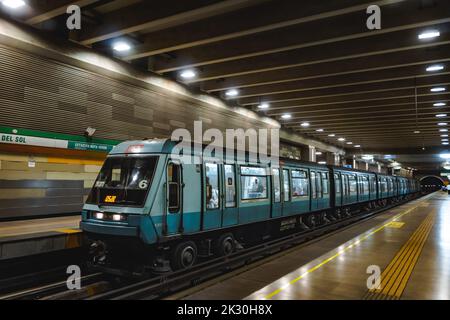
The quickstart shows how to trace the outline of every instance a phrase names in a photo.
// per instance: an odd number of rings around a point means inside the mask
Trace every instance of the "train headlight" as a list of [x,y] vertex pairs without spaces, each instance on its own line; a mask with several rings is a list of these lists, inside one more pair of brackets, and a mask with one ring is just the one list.
[[120,214],[114,214],[113,216],[113,220],[115,221],[119,221],[123,220],[123,216]]
[[94,215],[96,219],[102,220],[104,218],[104,214],[100,212],[96,212],[98,213],[94,213],[96,214]]

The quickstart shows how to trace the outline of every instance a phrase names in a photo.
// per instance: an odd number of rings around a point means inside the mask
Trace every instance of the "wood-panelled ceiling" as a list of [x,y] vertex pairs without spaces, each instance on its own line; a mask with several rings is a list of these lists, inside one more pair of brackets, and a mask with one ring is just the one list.
[[[447,125],[438,126],[438,122],[450,122],[450,0],[386,0],[376,1],[354,0],[325,1],[309,0],[167,0],[163,1],[87,0],[72,1],[66,0],[27,0],[28,9],[14,17],[42,29],[50,30],[81,44],[118,57],[135,65],[178,80],[181,71],[193,67],[198,77],[187,81],[188,85],[224,98],[225,90],[238,89],[240,94],[229,103],[242,105],[277,119],[286,127],[329,143],[355,150],[355,144],[366,150],[400,149],[405,148],[421,150],[425,147],[447,147],[442,145],[443,133],[438,129],[448,129]],[[82,30],[68,33],[65,26],[65,9],[70,3],[82,6]],[[368,30],[366,26],[366,7],[374,4],[381,6],[381,30]],[[117,40],[129,42],[131,50],[120,54],[113,52],[112,46]],[[417,35],[428,30],[438,30],[441,36],[421,41]],[[426,67],[437,64],[445,66],[443,70],[427,73]],[[430,92],[433,87],[445,87],[445,92]],[[257,108],[262,102],[270,105],[265,111]],[[436,114],[448,114],[449,117],[436,118]],[[289,120],[280,117],[287,113],[292,116]],[[302,122],[310,122],[310,127],[301,127]],[[347,138],[345,142],[338,142],[339,137]]]

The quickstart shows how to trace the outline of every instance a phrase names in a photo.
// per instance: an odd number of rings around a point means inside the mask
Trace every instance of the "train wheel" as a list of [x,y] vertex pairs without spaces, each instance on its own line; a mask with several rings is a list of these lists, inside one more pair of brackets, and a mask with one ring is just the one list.
[[190,241],[187,242],[183,242],[177,245],[172,253],[171,266],[173,270],[178,270],[190,268],[194,265],[197,258],[197,247],[194,242]]
[[217,242],[215,250],[216,255],[221,256],[227,256],[234,252],[235,250],[235,240],[233,234],[229,233],[220,236]]

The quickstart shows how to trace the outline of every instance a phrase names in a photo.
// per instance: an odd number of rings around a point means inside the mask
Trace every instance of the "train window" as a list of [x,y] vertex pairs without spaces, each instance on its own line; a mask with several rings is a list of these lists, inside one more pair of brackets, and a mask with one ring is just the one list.
[[285,169],[283,169],[283,188],[284,194],[283,198],[285,202],[288,202],[290,199],[290,191],[289,174],[289,170]]
[[306,171],[300,170],[292,170],[291,172],[292,184],[292,196],[295,197],[307,196],[309,194],[308,189],[308,176]]
[[335,192],[336,194],[340,194],[341,192],[341,180],[339,175],[337,174],[334,175],[335,185]]
[[380,181],[381,192],[384,193],[386,192],[386,178],[381,178]]
[[357,192],[357,188],[356,175],[352,175],[348,177],[349,179],[349,191],[351,195],[353,192],[353,194]]
[[368,193],[369,191],[369,181],[367,176],[360,176],[360,193],[363,195]]
[[225,207],[235,207],[236,205],[236,193],[235,172],[235,167],[232,165],[224,165],[225,177],[225,190],[226,196]]
[[317,199],[317,191],[316,172],[312,171],[311,172],[311,187],[312,197],[313,199]]
[[219,202],[220,196],[219,183],[218,164],[210,163],[205,163],[206,177],[206,205],[207,209],[216,209],[220,206]]
[[322,177],[322,182],[323,190],[323,194],[328,194],[329,192],[329,184],[328,173],[323,172],[321,173]]
[[172,163],[169,163],[167,169],[168,191],[168,208],[170,213],[175,213],[179,212],[180,208],[180,194],[181,172],[180,165]]
[[321,173],[317,172],[319,173],[316,173],[316,180],[317,196],[318,198],[322,198],[322,186]]
[[281,189],[280,174],[280,170],[277,168],[273,168],[272,171],[273,186],[274,198],[274,202],[280,202],[281,200]]
[[376,188],[376,186],[375,177],[371,176],[370,175],[369,182],[369,192],[371,193],[375,192]]
[[107,158],[101,170],[87,199],[87,203],[94,204],[101,204],[106,203],[110,205],[143,206],[147,196],[147,193],[151,185],[155,169],[158,161],[158,157],[152,156],[150,157],[111,157]]
[[246,200],[263,199],[267,198],[267,179],[266,172],[267,172],[265,168],[251,167],[241,167],[241,196],[242,200]]

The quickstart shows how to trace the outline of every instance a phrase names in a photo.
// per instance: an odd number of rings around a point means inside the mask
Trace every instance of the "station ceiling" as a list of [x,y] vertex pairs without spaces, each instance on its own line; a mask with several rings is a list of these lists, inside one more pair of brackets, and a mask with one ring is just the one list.
[[[49,0],[45,1],[27,0],[28,10],[15,15],[17,19],[107,54],[114,55],[139,67],[185,82],[189,86],[200,89],[279,120],[285,127],[326,142],[344,147],[353,152],[380,152],[405,149],[410,153],[422,153],[429,148],[437,152],[444,150],[450,121],[450,0],[384,0],[380,1],[346,0],[335,1],[299,0],[182,0],[151,1],[129,0]],[[65,10],[71,3],[82,7],[82,29],[75,32],[67,32]],[[369,5],[378,5],[381,9],[381,30],[369,30],[365,24],[369,15],[365,12]],[[419,35],[437,30],[440,36],[419,40]],[[129,50],[119,52],[112,49],[120,42],[129,45]],[[179,74],[187,70],[194,72],[195,78],[182,79]],[[226,96],[227,90],[237,90],[237,96]],[[287,114],[291,116],[287,119],[281,118]],[[443,91],[431,91],[441,87]],[[427,71],[432,66],[437,70]]]

